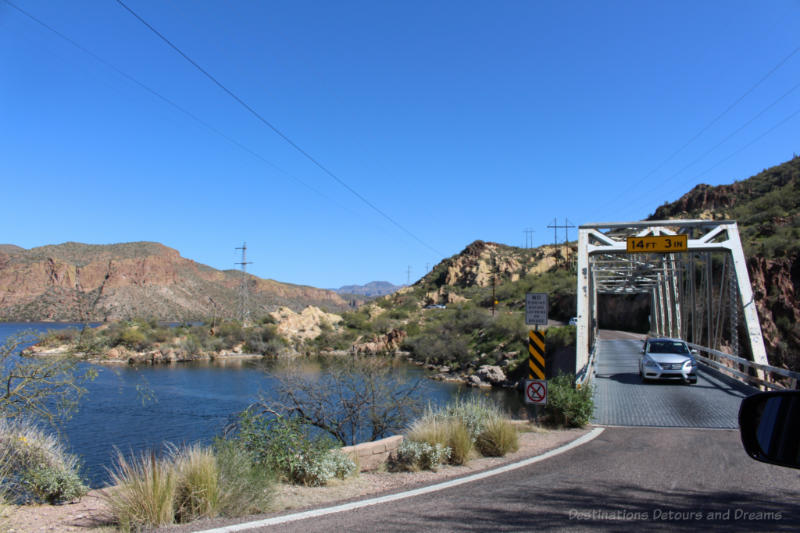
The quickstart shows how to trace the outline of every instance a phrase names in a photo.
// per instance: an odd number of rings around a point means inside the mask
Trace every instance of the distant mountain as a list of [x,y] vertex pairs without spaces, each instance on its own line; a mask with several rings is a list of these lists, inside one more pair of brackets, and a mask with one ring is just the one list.
[[341,295],[357,295],[372,298],[391,294],[402,288],[404,286],[398,286],[386,281],[373,281],[364,285],[351,285],[343,286],[338,289],[334,289],[335,292]]
[[[70,242],[58,245],[49,245],[28,250],[12,245],[0,245],[0,320],[33,321],[98,321],[138,317],[174,321],[204,318],[213,316],[238,317],[241,273],[235,269],[222,271],[181,257],[178,251],[155,242],[140,242],[105,245],[94,245]],[[333,310],[345,310],[348,304],[334,292],[307,286],[292,285],[248,275],[249,291],[249,310],[252,318],[259,318],[283,305],[298,311],[310,304]]]

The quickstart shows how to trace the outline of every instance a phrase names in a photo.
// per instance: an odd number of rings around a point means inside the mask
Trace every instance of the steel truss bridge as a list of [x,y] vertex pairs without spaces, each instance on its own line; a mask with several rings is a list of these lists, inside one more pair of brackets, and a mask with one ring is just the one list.
[[[695,220],[664,220],[641,222],[621,222],[586,224],[579,227],[578,248],[576,376],[579,385],[591,378],[596,353],[598,329],[598,294],[630,295],[643,294],[650,296],[650,334],[682,338],[702,352],[701,362],[758,386],[773,387],[776,374],[789,379],[796,386],[798,374],[769,366],[767,355],[737,225],[734,221]],[[677,252],[628,251],[628,238],[674,237],[684,243]]]

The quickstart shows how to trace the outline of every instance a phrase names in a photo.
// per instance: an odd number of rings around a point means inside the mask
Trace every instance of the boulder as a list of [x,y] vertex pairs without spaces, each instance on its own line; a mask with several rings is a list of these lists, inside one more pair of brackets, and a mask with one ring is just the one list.
[[501,367],[494,365],[481,365],[476,373],[480,380],[486,382],[490,383],[493,385],[501,385],[506,379],[505,374]]

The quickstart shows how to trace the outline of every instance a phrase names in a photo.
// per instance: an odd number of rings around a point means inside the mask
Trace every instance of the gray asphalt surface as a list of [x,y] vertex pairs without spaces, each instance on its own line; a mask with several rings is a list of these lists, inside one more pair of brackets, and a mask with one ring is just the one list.
[[634,339],[598,340],[596,374],[594,381],[596,410],[593,422],[602,425],[712,428],[738,428],[738,410],[742,398],[757,391],[742,384],[737,383],[701,366],[697,384],[691,385],[673,382],[653,382],[643,383],[638,373],[638,364],[642,342]]
[[661,428],[608,428],[597,439],[564,454],[512,472],[435,493],[381,505],[254,530],[280,532],[465,531],[549,531],[570,530],[638,531],[643,529],[725,531],[797,531],[800,526],[800,471],[759,463],[746,456],[741,447],[738,431]]

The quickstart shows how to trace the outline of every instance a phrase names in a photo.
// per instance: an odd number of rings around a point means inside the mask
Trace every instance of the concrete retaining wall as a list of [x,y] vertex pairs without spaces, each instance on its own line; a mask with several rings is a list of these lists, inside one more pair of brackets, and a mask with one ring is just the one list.
[[388,461],[390,454],[396,451],[403,439],[403,436],[397,435],[376,441],[364,443],[352,446],[343,447],[342,451],[351,455],[360,467],[360,471],[373,471],[377,469]]

